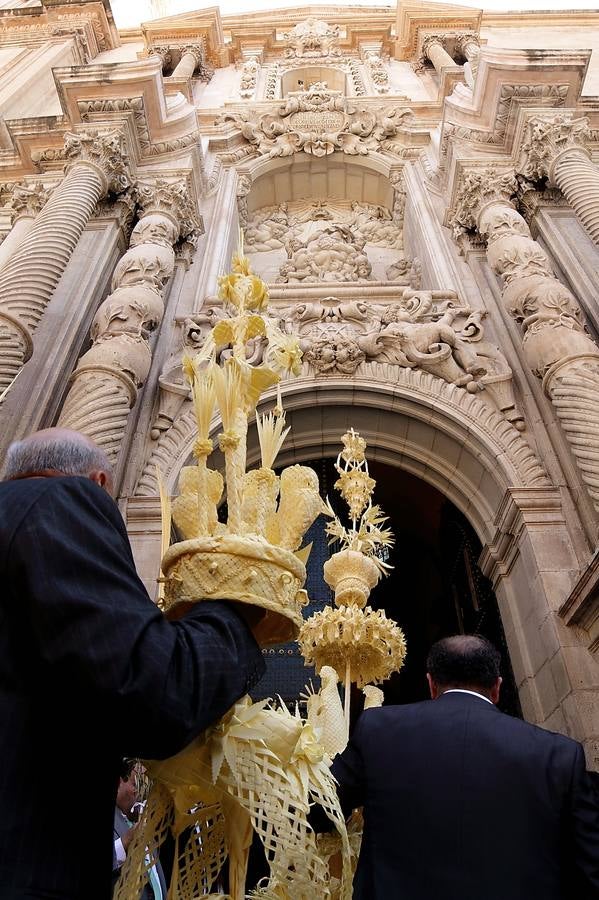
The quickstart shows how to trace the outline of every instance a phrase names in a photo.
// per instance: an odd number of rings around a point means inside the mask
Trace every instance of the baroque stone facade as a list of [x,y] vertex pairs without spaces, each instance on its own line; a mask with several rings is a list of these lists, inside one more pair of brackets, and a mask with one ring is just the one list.
[[[481,544],[478,566],[494,591],[523,712],[528,719],[583,739],[591,767],[599,766],[599,571],[596,552],[599,501],[599,61],[585,49],[590,31],[599,37],[599,15],[590,13],[501,14],[422,3],[386,8],[319,7],[223,17],[217,7],[149,21],[120,33],[100,0],[34,7],[18,0],[3,7],[0,31],[0,407],[3,445],[35,428],[58,423],[83,430],[104,447],[115,464],[118,495],[142,576],[154,596],[160,541],[156,465],[172,489],[193,448],[193,419],[181,358],[202,345],[208,330],[228,313],[214,297],[242,226],[253,267],[269,284],[269,316],[299,343],[298,376],[282,383],[284,403],[294,421],[294,446],[283,447],[282,463],[330,456],[346,421],[363,433],[377,458],[435,488],[467,518]],[[248,341],[246,359],[257,364],[264,351],[260,337]]]

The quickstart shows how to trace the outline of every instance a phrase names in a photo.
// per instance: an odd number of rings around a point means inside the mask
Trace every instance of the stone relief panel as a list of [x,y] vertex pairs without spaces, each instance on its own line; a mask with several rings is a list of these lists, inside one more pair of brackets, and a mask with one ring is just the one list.
[[405,149],[397,140],[402,131],[415,121],[411,109],[394,107],[374,109],[363,108],[343,96],[341,92],[329,90],[321,83],[315,83],[305,92],[291,92],[275,114],[267,113],[260,114],[253,110],[225,113],[219,121],[233,123],[258,154],[272,158],[292,155],[300,151],[319,157],[329,155],[337,151],[350,155],[365,155],[378,149],[398,153]]
[[[359,299],[341,299],[333,296],[285,305],[283,301],[271,306],[268,314],[285,334],[296,336],[303,354],[303,374],[322,378],[332,375],[369,377],[378,382],[394,384],[407,369],[427,374],[471,395],[476,395],[519,431],[525,430],[524,420],[517,406],[512,379],[512,371],[505,357],[493,343],[484,340],[483,313],[462,305],[454,292],[416,290],[404,286],[392,302],[370,302]],[[220,304],[206,306],[200,314],[180,321],[181,336],[179,345],[165,366],[160,381],[160,402],[151,435],[155,441],[168,430],[189,398],[182,370],[182,355],[200,350],[209,331],[226,314]],[[262,362],[263,346],[261,337],[248,342],[245,355],[250,365]],[[226,348],[220,352],[223,359],[232,351]]]
[[403,255],[402,219],[404,194],[397,190],[392,211],[383,206],[364,202],[329,199],[300,200],[261,208],[249,213],[247,209],[247,184],[239,182],[238,189],[239,213],[245,236],[245,249],[250,255],[255,269],[267,280],[282,283],[347,282],[388,279],[418,287],[418,264]]

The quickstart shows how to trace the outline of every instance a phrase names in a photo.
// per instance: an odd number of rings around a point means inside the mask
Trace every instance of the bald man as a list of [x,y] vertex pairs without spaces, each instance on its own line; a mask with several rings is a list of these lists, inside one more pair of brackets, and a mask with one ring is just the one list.
[[260,678],[265,664],[249,627],[249,614],[226,602],[200,603],[177,622],[168,622],[150,599],[136,573],[124,524],[111,495],[113,471],[103,451],[82,435],[63,429],[48,429],[10,445],[0,495],[0,900],[108,900],[111,894],[112,822],[122,757],[163,758],[174,754],[231,707]]
[[427,668],[432,701],[368,710],[361,715],[346,750],[332,764],[345,810],[364,807],[364,831],[354,886],[354,900],[582,900],[599,897],[599,807],[586,772],[583,748],[576,742],[500,712],[496,707],[501,685],[499,653],[486,639],[472,635],[458,635],[438,641],[430,650]]

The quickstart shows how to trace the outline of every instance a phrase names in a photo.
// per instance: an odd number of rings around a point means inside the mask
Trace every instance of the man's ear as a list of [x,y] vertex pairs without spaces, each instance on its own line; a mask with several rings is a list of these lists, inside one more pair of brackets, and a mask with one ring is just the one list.
[[88,476],[95,483],[110,494],[112,493],[112,480],[106,472],[100,469],[96,470],[92,470]]
[[493,704],[497,704],[499,700],[501,686],[502,682],[502,678],[498,676],[497,680],[493,686],[490,691],[489,698]]
[[440,693],[439,688],[437,684],[433,679],[429,672],[427,675],[427,679],[429,687],[430,694],[432,699],[437,699]]

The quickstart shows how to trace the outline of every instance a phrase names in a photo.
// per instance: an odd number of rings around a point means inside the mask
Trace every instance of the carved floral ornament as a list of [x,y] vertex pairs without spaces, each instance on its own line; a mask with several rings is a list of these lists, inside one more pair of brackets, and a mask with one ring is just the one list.
[[336,56],[341,55],[341,50],[338,46],[340,31],[339,26],[331,26],[321,20],[311,17],[297,24],[290,32],[283,34],[283,39],[288,43],[285,51],[286,57],[318,57],[331,55]]
[[124,135],[120,129],[101,130],[95,129],[87,129],[79,132],[67,132],[64,137],[64,152],[67,162],[66,171],[79,162],[87,163],[99,171],[108,182],[108,188],[116,193],[120,193],[130,185],[131,177],[126,161],[127,156]]
[[415,120],[411,109],[388,108],[380,109],[364,108],[347,100],[340,92],[327,90],[322,84],[314,84],[308,91],[292,93],[274,115],[269,113],[258,115],[252,111],[225,114],[222,121],[233,123],[259,154],[273,158],[303,152],[319,157],[339,151],[349,155],[364,155],[377,150],[396,150],[395,138]]
[[480,213],[486,204],[501,201],[510,204],[518,189],[518,183],[513,170],[501,170],[494,167],[488,167],[483,169],[471,169],[463,172],[459,184],[452,207],[446,218],[446,223],[451,227],[456,240],[467,231],[474,231],[478,229]]
[[[176,225],[179,237],[195,245],[200,235],[204,234],[204,226],[202,218],[198,213],[188,181],[181,179],[175,182],[171,182],[164,179],[157,179],[149,181],[140,181],[136,186],[134,192],[135,199],[142,211],[144,216],[154,213],[159,213],[170,218]],[[156,241],[170,247],[173,242],[167,234],[161,237],[157,234]]]

